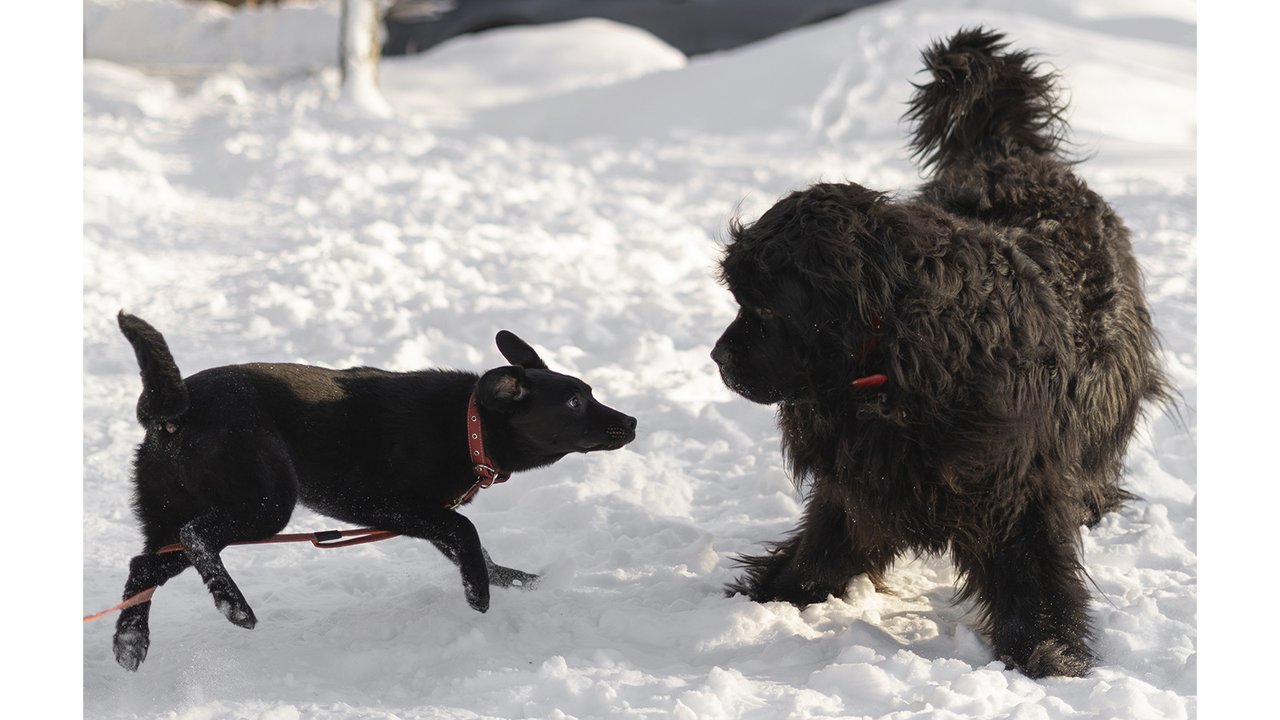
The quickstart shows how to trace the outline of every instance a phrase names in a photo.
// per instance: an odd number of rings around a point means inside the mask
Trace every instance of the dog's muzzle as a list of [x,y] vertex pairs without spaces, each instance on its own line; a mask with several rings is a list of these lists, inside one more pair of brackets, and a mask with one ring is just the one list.
[[606,433],[611,440],[619,442],[619,447],[628,443],[634,440],[638,423],[637,419],[633,417],[627,416],[621,425],[613,425],[609,427]]
[[606,430],[606,437],[609,439],[605,445],[605,449],[612,450],[621,448],[635,439],[637,425],[638,425],[636,418],[629,416],[625,416],[619,423],[611,424]]

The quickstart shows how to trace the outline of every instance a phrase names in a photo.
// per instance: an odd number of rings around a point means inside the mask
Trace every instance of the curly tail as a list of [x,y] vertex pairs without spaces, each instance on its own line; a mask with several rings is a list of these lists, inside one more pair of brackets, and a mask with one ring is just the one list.
[[186,412],[189,406],[188,390],[163,337],[154,327],[137,317],[120,311],[118,315],[118,323],[122,332],[132,345],[140,367],[143,389],[137,405],[137,418],[145,427],[176,419]]
[[905,117],[915,125],[910,146],[923,165],[940,169],[981,158],[1012,153],[1020,149],[1039,154],[1057,154],[1066,132],[1065,104],[1056,85],[1058,75],[1052,69],[1044,70],[1031,52],[1009,50],[1003,34],[979,27],[958,30],[950,39],[934,43],[922,52],[925,68],[933,77],[928,83],[913,84],[916,89]]

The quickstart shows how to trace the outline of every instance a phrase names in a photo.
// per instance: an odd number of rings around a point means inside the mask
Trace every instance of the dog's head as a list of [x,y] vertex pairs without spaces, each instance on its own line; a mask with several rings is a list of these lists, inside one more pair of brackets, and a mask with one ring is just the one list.
[[761,404],[804,401],[846,387],[859,374],[869,374],[867,348],[874,343],[875,329],[892,305],[894,267],[895,219],[884,195],[853,184],[820,184],[782,199],[751,225],[730,224],[731,239],[721,263],[720,277],[740,305],[738,314],[716,343],[711,354],[727,387],[748,399]]
[[593,397],[591,387],[580,379],[549,370],[533,348],[511,332],[503,330],[495,336],[498,349],[512,365],[489,370],[481,377],[477,386],[477,400],[483,408],[499,415],[509,433],[505,440],[513,445],[507,451],[538,463],[570,453],[620,449],[635,438],[636,419],[601,403]]

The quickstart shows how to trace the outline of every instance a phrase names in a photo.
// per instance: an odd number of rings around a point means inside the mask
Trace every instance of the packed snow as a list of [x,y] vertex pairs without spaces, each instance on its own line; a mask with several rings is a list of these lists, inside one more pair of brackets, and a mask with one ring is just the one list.
[[[484,491],[465,510],[496,562],[545,575],[536,591],[496,590],[486,615],[467,607],[456,571],[430,544],[403,538],[327,552],[303,544],[229,548],[222,557],[260,619],[251,633],[228,624],[190,570],[155,593],[150,655],[136,674],[118,668],[111,653],[112,618],[84,625],[84,713],[89,718],[823,718],[1189,718],[1197,714],[1196,262],[1195,6],[1189,2],[1054,2],[910,0],[887,3],[746,47],[689,60],[637,30],[597,20],[458,38],[422,55],[383,61],[383,90],[396,115],[384,120],[352,116],[337,98],[337,2],[238,12],[170,0],[86,0],[84,84],[84,613],[114,605],[141,540],[129,508],[131,450],[142,436],[132,414],[140,387],[133,353],[114,325],[121,307],[148,319],[164,333],[184,374],[223,364],[263,360],[407,370],[432,367],[486,368],[501,364],[492,336],[504,327],[531,341],[553,368],[584,377],[602,400],[639,418],[639,438],[624,450],[573,457]],[[921,180],[904,147],[902,112],[926,42],[982,22],[1058,66],[1070,95],[1079,171],[1129,222],[1180,406],[1151,415],[1130,447],[1126,486],[1143,498],[1082,534],[1101,664],[1086,678],[1031,680],[995,661],[966,604],[951,605],[953,573],[947,558],[902,558],[889,577],[893,596],[855,579],[846,597],[804,608],[723,597],[736,553],[755,552],[793,527],[803,504],[783,470],[772,413],[725,390],[707,354],[736,307],[713,275],[729,218],[753,219],[781,195],[823,178],[907,193]],[[343,527],[299,507],[286,532]]]

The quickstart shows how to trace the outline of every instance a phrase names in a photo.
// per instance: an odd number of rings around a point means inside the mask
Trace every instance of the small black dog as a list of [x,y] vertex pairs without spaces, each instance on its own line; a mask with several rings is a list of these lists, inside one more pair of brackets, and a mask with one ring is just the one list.
[[1000,34],[966,29],[923,53],[932,79],[917,88],[908,116],[917,123],[912,145],[933,173],[915,198],[898,201],[855,184],[819,184],[782,199],[747,228],[735,223],[721,267],[723,280],[742,307],[711,353],[727,386],[755,403],[777,404],[783,447],[795,483],[810,486],[804,516],[797,530],[765,555],[740,558],[747,572],[728,588],[759,601],[782,600],[801,605],[845,594],[849,581],[863,572],[881,589],[885,572],[903,552],[951,553],[962,580],[959,597],[976,597],[998,657],[1031,676],[1083,675],[1093,663],[1079,529],[1132,497],[1119,486],[1125,449],[1145,401],[1169,398],[1127,228],[1102,198],[1090,191],[1058,149],[1065,130],[1052,72],[1042,72],[1027,52],[1008,52]]
[[[338,370],[295,364],[246,364],[211,368],[183,380],[161,334],[141,319],[121,312],[118,325],[135,349],[144,386],[136,414],[147,433],[135,456],[133,506],[145,539],[143,553],[133,558],[123,596],[127,598],[194,565],[221,612],[235,625],[252,629],[257,619],[219,557],[230,542],[267,538],[284,528],[297,501],[327,516],[431,541],[460,568],[467,602],[480,613],[489,609],[489,585],[532,587],[538,576],[494,564],[481,545],[474,525],[454,509],[470,500],[478,488],[517,472],[552,464],[569,453],[619,449],[635,438],[636,419],[597,402],[584,381],[550,371],[532,348],[510,332],[499,332],[495,342],[511,364],[482,374],[443,370],[396,373],[366,367]],[[149,601],[121,611],[114,638],[115,658],[124,668],[135,671],[149,650]],[[184,552],[155,554],[162,546],[180,542]]]

